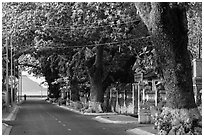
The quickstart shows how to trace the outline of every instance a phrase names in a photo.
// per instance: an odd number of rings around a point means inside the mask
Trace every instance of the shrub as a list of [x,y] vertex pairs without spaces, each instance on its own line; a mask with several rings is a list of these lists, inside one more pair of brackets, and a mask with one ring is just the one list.
[[171,131],[171,134],[180,135],[201,135],[202,133],[202,123],[198,123],[201,121],[196,120],[192,120],[189,118],[185,120],[178,119],[176,116],[177,115],[173,115],[170,109],[165,107],[164,106],[162,113],[154,117],[155,122],[155,126],[153,127],[158,130],[158,134],[162,135],[166,135],[170,133]]

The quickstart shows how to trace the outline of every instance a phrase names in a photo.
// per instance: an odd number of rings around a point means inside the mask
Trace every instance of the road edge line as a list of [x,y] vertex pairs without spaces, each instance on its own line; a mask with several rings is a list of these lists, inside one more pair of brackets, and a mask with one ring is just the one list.
[[19,106],[15,105],[17,106],[14,106],[14,108],[10,114],[4,119],[1,120],[8,121],[12,121],[16,119],[16,116],[19,109]]

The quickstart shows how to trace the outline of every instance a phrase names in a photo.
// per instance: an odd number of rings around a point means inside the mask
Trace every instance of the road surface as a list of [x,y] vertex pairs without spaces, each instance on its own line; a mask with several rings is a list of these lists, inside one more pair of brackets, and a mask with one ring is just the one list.
[[6,123],[12,126],[14,126],[13,127],[10,134],[13,135],[124,135],[129,134],[125,131],[127,130],[135,127],[135,125],[133,124],[113,124],[101,123],[93,119],[96,116],[86,116],[72,112],[68,110],[64,109],[52,104],[48,103],[43,100],[28,100],[26,101],[20,105],[20,108],[15,121],[7,121]]

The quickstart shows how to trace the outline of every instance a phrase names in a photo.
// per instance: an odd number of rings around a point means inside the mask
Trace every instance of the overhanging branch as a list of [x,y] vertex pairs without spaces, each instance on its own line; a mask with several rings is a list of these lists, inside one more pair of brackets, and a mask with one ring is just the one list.
[[27,63],[18,63],[18,65],[20,65],[30,67],[34,68],[41,69],[41,67],[31,64]]

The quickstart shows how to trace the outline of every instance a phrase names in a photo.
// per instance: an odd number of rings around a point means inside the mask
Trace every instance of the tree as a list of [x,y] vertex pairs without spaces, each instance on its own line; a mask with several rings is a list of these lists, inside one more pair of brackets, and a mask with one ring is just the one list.
[[[54,85],[50,83],[54,82],[59,76],[57,68],[56,70],[57,57],[52,54],[56,53],[60,54],[59,53],[63,54],[65,52],[69,50],[65,49],[52,48],[54,47],[58,47],[68,43],[67,41],[63,40],[63,35],[55,35],[54,30],[56,29],[49,29],[43,26],[47,25],[47,23],[51,24],[57,20],[60,25],[63,21],[67,23],[69,19],[62,13],[65,8],[69,8],[71,3],[59,4],[61,3],[34,3],[30,2],[26,3],[18,3],[3,3],[3,35],[2,40],[5,44],[5,38],[13,35],[13,41],[15,56],[13,56],[17,59],[23,54],[30,54],[32,58],[36,61],[31,63],[29,59],[24,58],[23,64],[19,64],[33,68],[29,70],[36,75],[44,75],[48,83],[50,92],[54,93],[55,97],[59,97],[59,85]],[[59,10],[56,15],[55,9]],[[70,52],[66,53],[69,55]],[[52,15],[54,17],[49,17]]]
[[[47,70],[57,70],[58,65],[61,67],[68,64],[69,69],[67,76],[72,80],[76,80],[80,83],[85,80],[90,81],[85,83],[91,83],[91,96],[92,102],[96,103],[100,106],[103,101],[103,96],[105,89],[110,85],[110,81],[114,82],[114,80],[125,81],[124,79],[120,78],[119,73],[123,72],[127,79],[129,73],[125,72],[126,68],[130,69],[134,61],[134,55],[131,51],[131,44],[123,41],[148,35],[147,30],[137,15],[135,15],[136,9],[133,3],[59,3],[4,3],[5,16],[4,24],[5,28],[12,29],[11,24],[15,24],[16,27],[13,33],[15,43],[16,51],[20,50],[19,55],[28,53],[37,60],[38,60],[40,67],[33,67],[31,70],[37,74],[44,72],[50,72],[50,75],[44,74],[42,75],[51,76],[53,71],[44,71]],[[57,65],[58,58],[61,54],[66,55],[67,60]],[[90,58],[86,58],[81,52],[85,52],[89,49],[93,54]],[[67,70],[65,68],[62,74],[59,70],[59,75],[65,74]],[[125,67],[126,62],[130,59],[131,61],[129,65]],[[52,55],[56,53],[58,57]],[[48,59],[49,64],[45,63]],[[41,71],[42,66],[45,70]],[[8,17],[7,19],[7,13],[10,13]],[[116,43],[114,44],[105,44],[107,43]],[[47,67],[43,67],[44,64]],[[25,22],[21,20],[26,20]]]
[[[142,25],[137,15],[135,15],[136,10],[133,3],[101,3],[77,3],[73,6],[74,8],[72,16],[73,21],[76,26],[73,32],[73,36],[79,36],[80,41],[86,44],[90,43],[94,47],[88,47],[85,51],[91,51],[90,57],[87,57],[85,61],[86,62],[87,74],[88,74],[91,86],[90,87],[90,110],[97,111],[102,111],[101,106],[103,102],[104,92],[108,86],[107,82],[108,80],[111,85],[110,81],[111,75],[118,75],[118,73],[114,73],[117,71],[123,72],[120,70],[123,69],[118,62],[124,62],[128,60],[123,58],[117,60],[115,55],[120,54],[116,57],[120,57],[131,53],[130,50],[122,50],[127,48],[128,44],[126,42],[122,42],[117,44],[105,44],[108,43],[116,42],[127,40],[136,37],[140,37],[148,35],[146,30],[145,32],[145,26],[143,31],[140,31],[138,26]],[[127,57],[131,59],[131,56]],[[131,64],[128,66],[131,67]]]
[[188,43],[188,30],[185,3],[160,3],[155,2],[151,3],[137,3],[135,4],[143,21],[144,21],[150,31],[155,49],[156,49],[157,59],[162,70],[163,76],[165,83],[165,88],[167,91],[167,106],[162,115],[166,115],[170,114],[172,119],[164,123],[170,127],[165,130],[161,128],[163,127],[160,125],[160,133],[167,134],[172,130],[177,134],[196,134],[196,130],[199,125],[199,120],[201,120],[201,116],[199,112],[195,103],[193,92],[192,79],[192,73],[191,62],[189,53],[187,49]]

